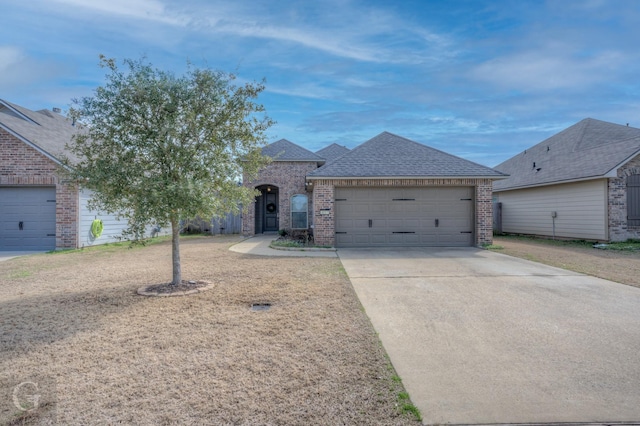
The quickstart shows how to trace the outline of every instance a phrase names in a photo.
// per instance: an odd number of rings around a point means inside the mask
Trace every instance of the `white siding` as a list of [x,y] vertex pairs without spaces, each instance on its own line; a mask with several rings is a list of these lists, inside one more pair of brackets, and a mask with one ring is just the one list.
[[[82,247],[116,242],[122,240],[122,231],[128,227],[126,219],[118,220],[115,215],[102,212],[89,210],[87,204],[91,196],[91,191],[85,190],[80,191],[79,224],[79,240],[78,247]],[[91,225],[95,219],[101,219],[103,222],[103,232],[99,238],[94,238],[91,232]]]
[[607,184],[606,179],[599,180],[546,186],[537,188],[503,191],[496,193],[498,202],[502,202],[502,231],[508,233],[516,233],[549,236],[553,236],[554,220],[551,213],[556,211],[555,226],[555,236],[576,239],[607,240]]

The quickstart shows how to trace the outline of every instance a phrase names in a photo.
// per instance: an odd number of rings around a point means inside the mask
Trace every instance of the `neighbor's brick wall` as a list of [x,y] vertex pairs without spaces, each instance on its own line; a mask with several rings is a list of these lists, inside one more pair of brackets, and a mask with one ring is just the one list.
[[640,174],[640,156],[637,156],[622,167],[617,170],[617,177],[608,179],[608,219],[609,241],[625,241],[631,238],[640,238],[640,226],[627,226],[627,205],[626,182],[627,176],[634,174]]
[[4,130],[0,128],[0,186],[56,186],[56,248],[76,248],[77,244],[78,222],[78,212],[79,200],[77,190],[59,181],[57,174],[57,165],[51,160]]
[[[370,187],[433,186],[475,186],[475,245],[491,244],[493,240],[492,201],[492,181],[488,179],[334,179],[319,179],[313,181],[314,216],[315,228],[314,233],[316,245],[335,246],[335,222],[334,195],[335,187]],[[330,215],[320,215],[320,209],[330,209]]]
[[[243,185],[250,188],[256,188],[263,185],[270,185],[278,188],[278,212],[279,229],[290,229],[290,199],[293,195],[302,194],[309,196],[309,225],[313,224],[312,216],[313,208],[312,196],[305,189],[306,175],[317,168],[317,162],[312,162],[274,161],[259,172],[258,179],[247,182],[246,177],[243,180]],[[243,235],[250,236],[255,234],[255,201],[247,207],[243,214],[243,219],[242,223]]]

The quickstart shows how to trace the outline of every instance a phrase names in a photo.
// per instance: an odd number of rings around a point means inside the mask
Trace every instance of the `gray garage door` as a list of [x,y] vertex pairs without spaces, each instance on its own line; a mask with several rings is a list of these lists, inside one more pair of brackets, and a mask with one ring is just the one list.
[[341,247],[410,246],[470,246],[474,244],[474,207],[472,187],[425,187],[423,188],[336,188],[335,197],[336,219],[336,246]]
[[13,187],[11,188],[0,188],[0,250],[50,250],[55,249],[56,237],[56,209],[55,188],[43,187]]

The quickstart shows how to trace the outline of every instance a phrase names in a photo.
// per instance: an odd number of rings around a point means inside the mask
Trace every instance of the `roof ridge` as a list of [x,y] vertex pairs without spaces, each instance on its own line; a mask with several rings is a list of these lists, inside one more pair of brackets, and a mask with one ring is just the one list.
[[[481,164],[455,155],[439,149],[407,138],[387,131],[382,132],[405,140],[414,144],[416,144],[424,148],[439,152],[440,153],[449,157],[457,159],[462,159],[470,163],[483,167],[488,168],[492,168]],[[507,175],[501,172],[500,173]]]

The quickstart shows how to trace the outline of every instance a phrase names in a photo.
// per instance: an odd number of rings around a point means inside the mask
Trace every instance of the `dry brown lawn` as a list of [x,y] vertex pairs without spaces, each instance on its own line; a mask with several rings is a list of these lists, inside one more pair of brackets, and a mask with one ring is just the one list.
[[[141,248],[105,247],[67,253],[45,254],[14,259],[0,263],[0,375],[1,381],[0,424],[126,424],[149,425],[178,424],[291,425],[332,424],[393,425],[416,424],[414,417],[400,412],[398,396],[403,390],[370,323],[360,305],[338,259],[315,258],[259,257],[229,252],[228,248],[238,237],[187,238],[181,243],[183,278],[212,281],[214,288],[201,294],[179,297],[144,297],[136,294],[137,287],[171,280],[171,249],[168,241]],[[8,401],[17,383],[32,380],[41,382],[39,409],[18,419],[21,412]],[[251,303],[271,302],[269,311],[252,312]]]
[[621,283],[633,286],[640,287],[640,252],[605,250],[594,249],[588,245],[583,245],[539,239],[514,237],[494,237],[494,246],[503,247],[495,251],[509,255],[526,259]]

